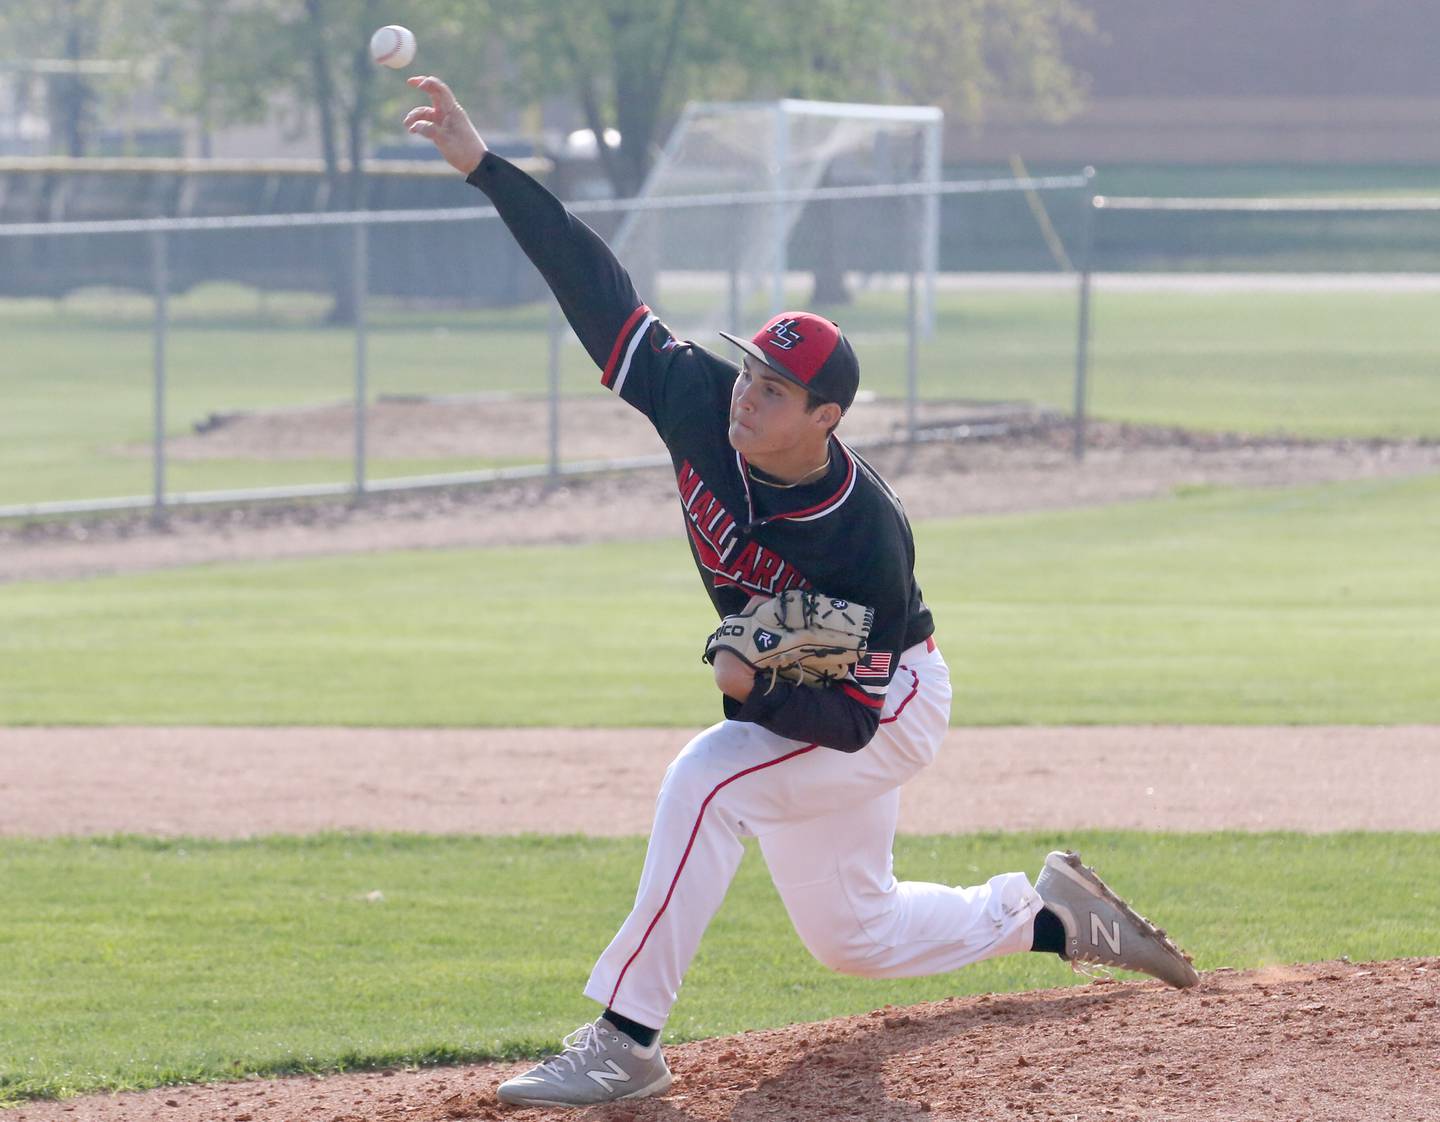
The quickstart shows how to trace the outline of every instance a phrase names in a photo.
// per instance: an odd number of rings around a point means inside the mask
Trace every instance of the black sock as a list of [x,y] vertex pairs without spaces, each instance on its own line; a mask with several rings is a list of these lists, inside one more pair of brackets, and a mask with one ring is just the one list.
[[1057,915],[1047,908],[1042,907],[1035,917],[1031,951],[1055,953],[1064,959],[1066,936],[1063,924]]
[[650,1047],[658,1040],[659,1030],[645,1026],[629,1019],[607,1008],[603,1015],[603,1019],[644,1048]]

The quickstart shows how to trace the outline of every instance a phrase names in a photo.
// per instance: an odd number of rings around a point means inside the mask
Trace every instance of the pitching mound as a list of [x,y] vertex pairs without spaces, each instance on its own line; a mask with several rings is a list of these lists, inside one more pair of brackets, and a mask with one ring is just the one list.
[[[565,1118],[628,1122],[772,1122],[828,1122],[837,1118],[889,1122],[927,1118],[988,1122],[1018,1119],[1202,1119],[1212,1122],[1264,1119],[1347,1122],[1431,1118],[1440,1096],[1440,1071],[1435,1042],[1440,1020],[1440,959],[1412,959],[1362,965],[1337,962],[1242,973],[1220,970],[1205,975],[1199,988],[1181,993],[1154,983],[1106,983],[1023,994],[964,998],[682,1045],[666,1050],[677,1080],[665,1097],[564,1114]],[[477,1066],[223,1084],[39,1104],[17,1109],[12,1122],[51,1122],[81,1118],[98,1122],[290,1122],[302,1118],[322,1122],[534,1122],[561,1117],[552,1111],[502,1108],[493,1097],[497,1084],[526,1065]]]

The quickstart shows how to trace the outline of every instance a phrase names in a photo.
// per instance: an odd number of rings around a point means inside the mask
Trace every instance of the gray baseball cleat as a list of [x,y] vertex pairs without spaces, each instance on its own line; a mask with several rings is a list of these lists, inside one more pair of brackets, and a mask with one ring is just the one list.
[[1077,852],[1053,852],[1048,855],[1035,887],[1045,906],[1061,920],[1066,934],[1065,959],[1078,969],[1084,963],[1130,970],[1153,976],[1179,989],[1196,985],[1200,978],[1187,956],[1158,928],[1134,911],[1108,887],[1092,869],[1083,865]]
[[496,1094],[501,1103],[524,1106],[577,1107],[659,1094],[669,1087],[673,1079],[658,1045],[647,1058],[638,1054],[640,1046],[602,1018],[578,1028],[563,1039],[564,1051],[500,1085]]

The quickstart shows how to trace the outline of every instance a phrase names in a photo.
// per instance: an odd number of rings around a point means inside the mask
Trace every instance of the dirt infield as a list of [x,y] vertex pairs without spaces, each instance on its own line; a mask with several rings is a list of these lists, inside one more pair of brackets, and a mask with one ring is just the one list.
[[[381,729],[0,728],[0,835],[137,833],[220,837],[364,829],[471,834],[564,831],[628,836],[647,832],[660,777],[689,734],[665,729],[391,730]],[[901,830],[916,833],[1027,829],[1141,828],[1147,829],[1440,830],[1440,729],[1425,727],[1365,728],[1085,727],[953,729],[936,764],[903,791]]]

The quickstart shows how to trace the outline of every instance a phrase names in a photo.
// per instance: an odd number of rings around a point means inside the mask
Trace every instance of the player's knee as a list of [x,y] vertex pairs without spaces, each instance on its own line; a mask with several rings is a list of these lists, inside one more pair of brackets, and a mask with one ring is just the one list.
[[841,973],[860,976],[869,976],[873,973],[877,949],[874,943],[860,931],[852,928],[845,930],[832,928],[824,931],[801,932],[802,940],[810,954],[820,963],[829,969]]
[[668,767],[660,788],[660,799],[698,805],[702,803],[713,791],[716,785],[714,772],[701,755],[687,751],[680,754]]
[[882,950],[872,934],[859,923],[852,909],[842,903],[842,897],[832,891],[826,894],[805,894],[810,897],[804,907],[795,907],[799,900],[787,899],[795,929],[809,952],[821,964],[837,972],[865,976],[870,974],[875,960]]
[[809,952],[822,965],[841,973],[874,977],[880,963],[889,954],[895,919],[892,894],[865,890],[863,886],[845,885],[838,879],[830,878],[801,883],[776,881],[796,931]]

